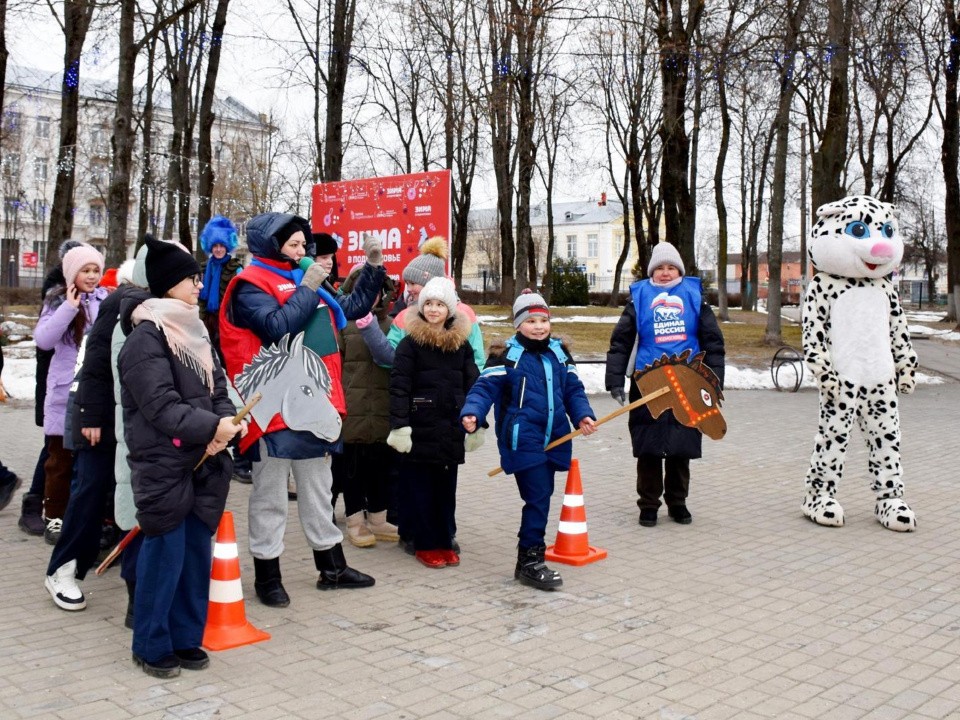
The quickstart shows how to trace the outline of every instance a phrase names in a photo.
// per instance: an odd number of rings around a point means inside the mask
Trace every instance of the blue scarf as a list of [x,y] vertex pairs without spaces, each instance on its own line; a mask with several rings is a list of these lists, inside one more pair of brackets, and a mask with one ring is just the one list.
[[[347,321],[344,313],[339,303],[334,296],[321,287],[316,290],[317,294],[330,309],[334,316],[337,329],[342,330],[346,327]],[[301,284],[304,273],[302,269],[286,270],[261,262],[255,257],[250,264],[263,268],[290,280],[299,286]]]
[[221,297],[220,296],[220,280],[223,269],[227,262],[232,258],[229,253],[222,258],[218,259],[211,255],[208,260],[203,279],[203,286],[200,293],[199,300],[202,303],[206,302],[205,307],[209,313],[215,313],[219,310]]

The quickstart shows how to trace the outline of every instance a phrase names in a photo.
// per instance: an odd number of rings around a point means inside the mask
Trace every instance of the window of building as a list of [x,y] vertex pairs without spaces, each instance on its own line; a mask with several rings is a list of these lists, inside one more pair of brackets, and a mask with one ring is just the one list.
[[35,219],[41,222],[46,219],[47,210],[47,206],[44,200],[38,198],[33,201],[33,214]]
[[103,225],[104,219],[104,209],[103,205],[97,204],[92,204],[89,206],[88,219],[89,225],[98,227]]
[[103,144],[105,140],[105,133],[103,128],[97,127],[91,131],[91,144],[94,149],[99,149]]
[[588,252],[588,257],[595,258],[598,256],[598,234],[588,234],[587,238]]
[[49,138],[50,126],[50,116],[37,116],[36,121],[36,137],[44,139]]
[[93,162],[90,167],[90,181],[97,185],[104,185],[109,179],[109,168],[106,163],[97,161],[99,162]]
[[3,115],[3,128],[6,133],[11,134],[17,134],[20,132],[22,121],[22,117],[19,111],[10,109],[4,112]]
[[8,152],[3,155],[2,164],[2,172],[5,177],[14,178],[18,177],[20,172],[20,157],[19,153]]
[[38,261],[38,267],[42,268],[45,267],[47,243],[43,240],[35,240],[32,244],[33,252],[36,253]]
[[20,202],[18,197],[14,196],[6,196],[4,203],[4,216],[7,221],[15,221],[20,207]]
[[623,249],[623,235],[619,234],[615,234],[613,238],[613,251],[614,257],[619,257]]
[[577,257],[577,235],[566,235],[567,249],[567,258],[573,258]]
[[34,171],[35,179],[38,184],[47,182],[48,178],[48,158],[44,157],[38,157],[34,159]]

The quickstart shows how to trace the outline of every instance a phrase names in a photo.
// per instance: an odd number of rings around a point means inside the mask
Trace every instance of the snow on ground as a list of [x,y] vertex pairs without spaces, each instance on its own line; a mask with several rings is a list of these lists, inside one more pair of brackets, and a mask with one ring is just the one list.
[[946,316],[946,312],[944,311],[939,312],[935,311],[908,311],[907,314],[908,321],[919,322],[940,322],[944,320]]
[[35,358],[9,358],[5,357],[2,377],[4,388],[10,397],[16,399],[29,399],[34,398],[36,365]]

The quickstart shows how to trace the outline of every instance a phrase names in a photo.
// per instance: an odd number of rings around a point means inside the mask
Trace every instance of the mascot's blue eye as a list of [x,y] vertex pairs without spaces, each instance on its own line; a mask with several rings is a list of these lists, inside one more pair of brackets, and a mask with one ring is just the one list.
[[881,233],[885,238],[889,239],[893,238],[895,234],[895,230],[891,223],[888,222],[883,225],[881,229]]
[[303,394],[308,397],[313,397],[313,392],[311,388],[305,385],[301,385],[300,389]]
[[869,236],[870,232],[868,226],[861,221],[852,221],[845,227],[845,233],[855,238],[861,239]]

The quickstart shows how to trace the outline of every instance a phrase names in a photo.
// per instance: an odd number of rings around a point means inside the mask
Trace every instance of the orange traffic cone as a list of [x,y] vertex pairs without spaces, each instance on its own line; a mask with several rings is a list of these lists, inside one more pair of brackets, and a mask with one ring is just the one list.
[[607,550],[589,546],[586,518],[578,460],[573,459],[568,474],[555,545],[548,547],[544,555],[547,560],[576,566],[580,566],[606,558]]
[[239,560],[232,513],[225,510],[219,524],[214,553],[209,594],[208,615],[202,645],[215,652],[270,639],[271,635],[256,628],[246,620],[241,584]]

